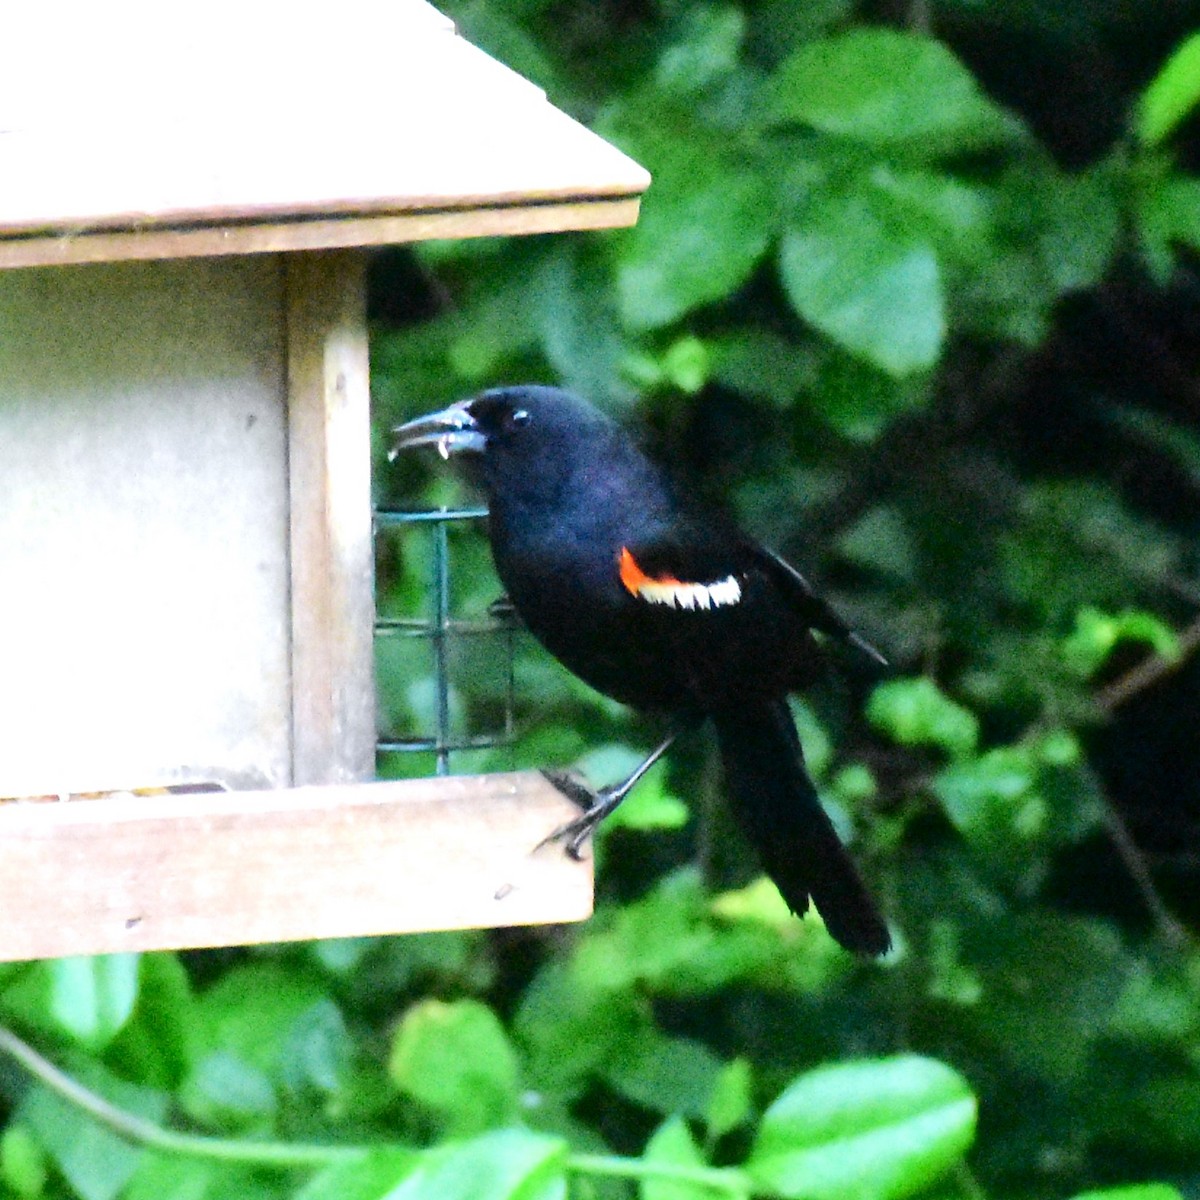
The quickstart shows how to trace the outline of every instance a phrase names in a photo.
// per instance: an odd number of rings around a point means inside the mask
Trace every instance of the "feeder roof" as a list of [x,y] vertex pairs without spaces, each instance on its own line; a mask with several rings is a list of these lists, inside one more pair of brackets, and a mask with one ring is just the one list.
[[549,104],[543,91],[464,41],[448,20],[422,0],[342,0],[335,6],[303,6],[281,0],[208,0],[204,6],[176,6],[156,0],[113,0],[107,4],[22,5],[5,17],[6,44],[26,49],[8,56],[0,89],[0,267],[59,262],[317,248],[456,236],[631,224],[650,176],[636,163]]

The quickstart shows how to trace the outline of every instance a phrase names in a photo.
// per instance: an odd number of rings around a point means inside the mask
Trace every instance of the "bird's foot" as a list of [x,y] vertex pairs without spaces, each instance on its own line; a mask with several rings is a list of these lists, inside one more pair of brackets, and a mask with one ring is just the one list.
[[515,624],[517,620],[516,609],[507,594],[502,594],[489,604],[487,610],[488,616],[494,620],[506,623]]
[[557,791],[586,813],[597,802],[598,792],[589,785],[584,777],[578,771],[544,768],[539,772]]
[[535,850],[551,843],[561,843],[569,857],[577,861],[582,859],[582,847],[603,819],[613,811],[624,797],[624,791],[616,788],[593,789],[577,773],[543,770],[542,774],[558,791],[584,810],[581,816],[559,827],[538,843]]

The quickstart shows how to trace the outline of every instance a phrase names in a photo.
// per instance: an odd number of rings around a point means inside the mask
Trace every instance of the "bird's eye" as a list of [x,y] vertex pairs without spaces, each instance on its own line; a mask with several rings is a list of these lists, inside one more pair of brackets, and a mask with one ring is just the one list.
[[529,412],[524,409],[519,408],[513,410],[509,413],[505,423],[507,428],[514,429],[528,424],[531,418]]

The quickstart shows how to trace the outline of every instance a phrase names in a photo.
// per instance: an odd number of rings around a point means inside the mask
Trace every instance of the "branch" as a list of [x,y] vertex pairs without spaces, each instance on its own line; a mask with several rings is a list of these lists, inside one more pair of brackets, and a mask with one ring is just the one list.
[[186,1134],[170,1130],[115,1105],[56,1066],[8,1028],[0,1024],[0,1049],[50,1090],[123,1139],[146,1148],[176,1155],[282,1169],[323,1167],[362,1157],[370,1151],[368,1147],[245,1141]]
[[[275,1169],[321,1168],[362,1158],[379,1147],[245,1141],[186,1134],[170,1130],[114,1104],[55,1065],[8,1028],[0,1024],[0,1049],[44,1086],[126,1141],[161,1153]],[[739,1169],[651,1162],[639,1159],[597,1154],[572,1154],[566,1159],[566,1167],[572,1173],[640,1180],[659,1180],[704,1187],[733,1197],[747,1197],[753,1192],[747,1176]]]
[[1189,945],[1190,937],[1184,925],[1175,918],[1164,901],[1155,883],[1145,856],[1137,845],[1120,812],[1097,780],[1097,787],[1101,797],[1106,828],[1113,844],[1150,914],[1160,939],[1174,950]]
[[1181,667],[1200,647],[1200,618],[1196,618],[1179,636],[1179,655],[1170,659],[1153,654],[1126,673],[1096,692],[1095,701],[1102,710],[1110,713],[1141,692],[1146,690]]
[[[1149,911],[1159,936],[1168,945],[1177,949],[1189,943],[1189,936],[1184,926],[1173,916],[1158,890],[1146,857],[1136,842],[1119,810],[1097,780],[1097,788],[1101,798],[1106,827],[1112,843]],[[1179,655],[1169,659],[1155,653],[1097,692],[1094,701],[1102,711],[1111,714],[1135,696],[1147,690],[1182,666],[1200,647],[1200,618],[1196,618],[1179,636]]]
[[745,1173],[736,1168],[729,1168],[663,1163],[603,1154],[573,1154],[567,1160],[568,1170],[577,1173],[638,1180],[655,1179],[700,1186],[738,1197],[745,1197],[753,1194],[751,1182]]

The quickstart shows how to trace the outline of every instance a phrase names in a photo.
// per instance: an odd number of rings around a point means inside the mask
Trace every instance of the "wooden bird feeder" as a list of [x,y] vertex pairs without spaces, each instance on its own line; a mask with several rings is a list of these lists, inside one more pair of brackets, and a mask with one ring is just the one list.
[[176,9],[125,2],[74,9],[69,28],[53,29],[56,10],[29,4],[5,34],[28,52],[12,56],[0,84],[0,801],[1,959],[581,919],[591,910],[591,870],[538,841],[576,811],[535,774],[374,783],[373,589],[364,260],[370,246],[430,239],[524,234],[632,225],[649,176],[637,165],[550,105],[541,91],[459,38],[450,22],[420,0],[348,0],[324,15],[279,2]]

